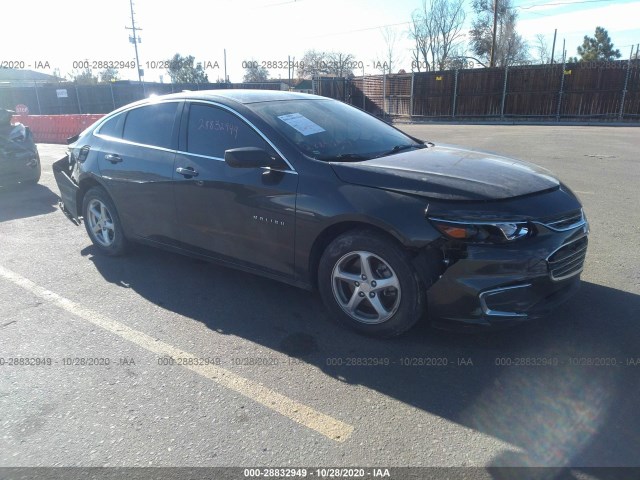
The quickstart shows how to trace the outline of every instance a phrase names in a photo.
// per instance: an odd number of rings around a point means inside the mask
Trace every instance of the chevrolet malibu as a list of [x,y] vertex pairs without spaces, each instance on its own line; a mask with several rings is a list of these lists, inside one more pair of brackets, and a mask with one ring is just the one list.
[[147,99],[116,110],[73,139],[67,155],[53,165],[64,212],[77,224],[82,221],[95,248],[107,255],[122,255],[131,242],[141,242],[209,260],[304,288],[318,290],[331,317],[364,334],[387,338],[405,332],[424,316],[439,325],[490,326],[514,324],[541,316],[575,292],[586,257],[588,225],[579,201],[567,186],[541,167],[513,159],[420,141],[352,106],[319,96],[270,91],[218,90],[175,94]]

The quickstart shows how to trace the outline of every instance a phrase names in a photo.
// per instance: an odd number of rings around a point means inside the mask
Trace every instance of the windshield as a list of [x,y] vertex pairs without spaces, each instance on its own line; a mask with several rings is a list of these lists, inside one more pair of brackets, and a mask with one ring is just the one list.
[[329,161],[360,161],[391,154],[413,148],[424,148],[423,144],[417,142],[401,132],[374,117],[346,104],[332,100],[309,100],[280,101],[257,103],[250,106],[257,114],[279,131],[305,154],[315,159]]

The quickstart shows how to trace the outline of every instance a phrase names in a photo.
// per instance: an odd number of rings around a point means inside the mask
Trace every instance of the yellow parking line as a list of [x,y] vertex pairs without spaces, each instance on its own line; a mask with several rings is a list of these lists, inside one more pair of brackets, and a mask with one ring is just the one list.
[[[349,438],[353,431],[354,427],[285,396],[258,383],[238,375],[226,369],[213,365],[182,365],[186,368],[214,382],[238,393],[284,416],[337,442],[343,442]],[[64,310],[147,350],[162,356],[196,358],[194,355],[156,339],[140,331],[131,328],[38,285],[30,280],[12,271],[0,266],[0,276],[18,286]]]

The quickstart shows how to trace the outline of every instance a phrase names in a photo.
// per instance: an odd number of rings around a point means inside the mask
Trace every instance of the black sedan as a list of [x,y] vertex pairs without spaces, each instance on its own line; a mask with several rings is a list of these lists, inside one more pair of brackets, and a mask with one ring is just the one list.
[[311,95],[268,91],[218,90],[182,93],[147,99],[124,107],[106,116],[73,140],[67,156],[53,165],[66,214],[77,223],[82,220],[95,247],[109,256],[122,254],[132,240],[215,261],[305,288],[318,289],[332,317],[362,333],[384,337],[401,334],[427,314],[436,323],[489,326],[516,323],[541,316],[576,290],[586,255],[588,227],[580,202],[570,190],[549,172],[534,165],[499,156],[436,145],[413,138],[370,115],[338,101]]

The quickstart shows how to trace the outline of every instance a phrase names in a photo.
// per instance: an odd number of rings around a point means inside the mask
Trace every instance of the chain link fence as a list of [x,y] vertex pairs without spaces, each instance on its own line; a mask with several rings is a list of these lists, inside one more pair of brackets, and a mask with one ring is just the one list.
[[[415,119],[552,119],[625,120],[636,121],[640,119],[640,60],[629,61],[595,62],[561,65],[538,65],[498,68],[468,69],[402,74],[365,76],[349,78],[335,77],[315,77],[312,81],[313,92],[351,104],[379,116],[405,117]],[[111,84],[79,85],[71,83],[14,86],[0,85],[0,107],[15,109],[17,105],[32,115],[89,114],[104,114],[129,103],[154,95],[160,95],[187,90],[210,90],[231,88],[281,90],[290,88],[283,82],[247,83],[168,84],[152,83],[116,82]]]
[[173,84],[116,82],[107,84],[87,85],[77,85],[73,83],[45,84],[38,84],[18,86],[10,85],[0,85],[0,108],[15,109],[18,105],[26,107],[30,115],[93,114],[104,114],[135,101],[154,95],[163,95],[188,90],[245,89],[281,90],[284,85],[278,82],[252,83],[238,83]]

